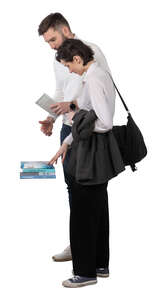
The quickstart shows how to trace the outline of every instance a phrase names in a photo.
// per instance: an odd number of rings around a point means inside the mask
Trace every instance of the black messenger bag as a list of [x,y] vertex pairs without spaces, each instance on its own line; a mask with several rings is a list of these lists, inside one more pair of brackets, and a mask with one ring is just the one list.
[[147,154],[147,149],[144,140],[143,136],[140,130],[133,119],[130,112],[121,95],[119,91],[110,74],[109,74],[111,78],[115,88],[128,114],[127,119],[127,124],[125,125],[117,126],[113,126],[112,130],[115,137],[117,141],[122,157],[125,166],[130,165],[132,171],[138,170],[135,164],[143,159]]

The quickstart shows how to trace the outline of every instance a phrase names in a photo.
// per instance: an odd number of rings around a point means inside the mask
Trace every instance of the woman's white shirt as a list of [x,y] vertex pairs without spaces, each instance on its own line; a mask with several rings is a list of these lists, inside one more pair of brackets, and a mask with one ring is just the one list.
[[[113,125],[113,120],[115,109],[115,90],[110,75],[99,67],[98,63],[95,60],[89,67],[86,73],[84,73],[82,81],[83,87],[80,95],[77,99],[77,102],[80,109],[83,109],[88,111],[92,109],[94,110],[97,116],[97,120],[95,121],[95,125],[94,132],[98,132],[102,133],[106,132],[111,129],[112,129]],[[64,143],[71,144],[73,140],[72,134],[71,134],[65,138]]]

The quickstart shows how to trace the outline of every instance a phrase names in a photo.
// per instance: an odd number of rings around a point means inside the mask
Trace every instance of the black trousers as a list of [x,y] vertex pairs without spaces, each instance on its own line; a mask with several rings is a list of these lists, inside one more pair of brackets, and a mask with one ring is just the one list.
[[87,277],[96,277],[96,268],[105,267],[109,267],[109,220],[108,201],[107,186],[108,182],[98,185],[86,186],[78,184],[74,181],[71,188],[72,198],[71,208],[70,215],[70,240],[72,256],[73,268],[74,274]]

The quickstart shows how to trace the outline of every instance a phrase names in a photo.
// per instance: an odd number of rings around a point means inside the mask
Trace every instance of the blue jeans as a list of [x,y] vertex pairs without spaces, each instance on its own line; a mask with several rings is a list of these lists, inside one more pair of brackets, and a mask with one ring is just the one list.
[[[66,169],[68,163],[70,158],[71,151],[72,150],[68,149],[63,165],[63,169],[64,173],[65,182],[67,185],[68,194],[69,198],[69,204],[71,208],[72,197],[71,192],[71,185],[73,181],[73,178],[69,175],[67,174]],[[62,128],[60,132],[60,138],[61,144],[62,144],[64,140],[71,132],[71,126],[70,126],[63,124]]]

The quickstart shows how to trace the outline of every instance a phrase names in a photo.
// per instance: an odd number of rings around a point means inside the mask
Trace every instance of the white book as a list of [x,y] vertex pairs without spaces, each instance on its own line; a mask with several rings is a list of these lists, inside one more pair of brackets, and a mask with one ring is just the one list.
[[50,106],[53,104],[58,103],[51,98],[51,97],[44,93],[35,103],[41,107],[41,108],[45,110],[49,113],[55,117],[58,116],[51,110]]

